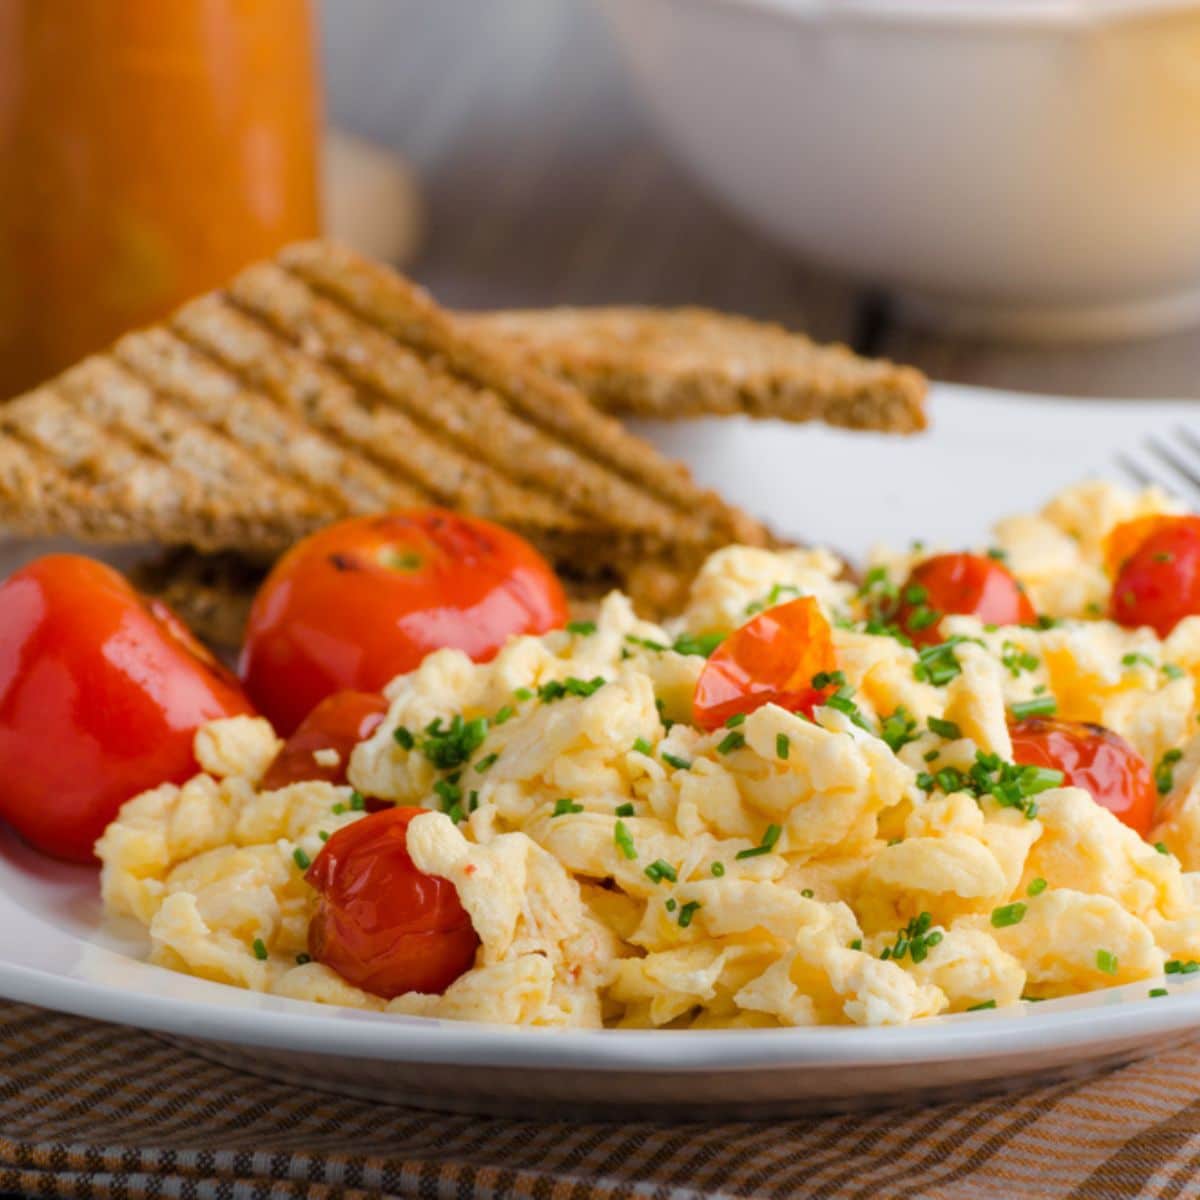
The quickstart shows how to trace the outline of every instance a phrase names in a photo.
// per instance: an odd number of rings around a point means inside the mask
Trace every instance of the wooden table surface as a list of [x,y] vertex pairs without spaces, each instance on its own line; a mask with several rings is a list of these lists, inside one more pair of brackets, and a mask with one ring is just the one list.
[[720,209],[673,163],[643,116],[600,15],[589,0],[324,0],[323,27],[330,116],[339,125],[403,153],[420,178],[429,215],[425,242],[410,270],[448,303],[467,307],[615,302],[700,303],[778,319],[823,338],[846,340],[860,349],[914,362],[937,379],[1078,395],[1188,397],[1200,396],[1200,330],[1129,343],[1048,348],[994,345],[905,329],[893,320],[885,297],[792,260]]

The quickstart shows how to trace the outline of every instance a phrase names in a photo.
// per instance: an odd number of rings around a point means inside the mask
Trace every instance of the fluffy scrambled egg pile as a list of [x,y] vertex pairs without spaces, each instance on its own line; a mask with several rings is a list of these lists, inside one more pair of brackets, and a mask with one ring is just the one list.
[[[518,638],[486,666],[446,649],[388,686],[388,718],[352,755],[349,787],[305,782],[267,793],[255,787],[280,746],[266,721],[237,717],[202,729],[195,744],[202,775],[131,799],[99,843],[106,907],[147,925],[153,962],[201,977],[296,998],[375,1010],[534,1025],[696,1027],[903,1023],[927,1016],[1052,997],[1158,977],[1168,961],[1200,959],[1200,738],[1197,733],[1200,617],[1185,619],[1166,641],[1101,620],[1110,584],[1103,565],[1104,537],[1117,522],[1171,508],[1165,497],[1088,483],[1059,496],[1038,515],[1002,521],[993,541],[1047,619],[1040,628],[985,628],[972,618],[948,617],[949,650],[919,651],[866,629],[865,605],[879,580],[901,579],[918,555],[878,554],[862,588],[839,578],[841,563],[827,552],[728,548],[712,556],[695,582],[687,610],[667,629],[640,621],[623,595],[609,595],[593,619],[539,638]],[[474,966],[440,995],[406,994],[389,1002],[356,989],[305,953],[314,896],[302,873],[330,833],[361,817],[361,794],[431,810],[411,822],[408,850],[419,869],[452,881],[482,941]],[[830,618],[846,687],[811,721],[771,705],[711,734],[689,726],[691,697],[707,646],[766,605],[811,594]],[[1126,737],[1158,772],[1161,822],[1147,843],[1078,789],[1058,788],[1016,801],[998,785],[1013,755],[1005,714],[1010,705],[1050,694],[1064,718],[1099,722]],[[474,723],[476,733],[452,771],[435,765],[430,733]]]

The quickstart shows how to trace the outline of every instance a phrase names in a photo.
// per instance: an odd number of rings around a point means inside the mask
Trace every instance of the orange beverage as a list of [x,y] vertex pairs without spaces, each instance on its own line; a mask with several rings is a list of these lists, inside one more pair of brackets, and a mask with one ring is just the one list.
[[34,384],[135,326],[155,320],[188,297],[218,283],[243,264],[318,230],[317,137],[320,111],[310,0],[0,0],[0,400]]

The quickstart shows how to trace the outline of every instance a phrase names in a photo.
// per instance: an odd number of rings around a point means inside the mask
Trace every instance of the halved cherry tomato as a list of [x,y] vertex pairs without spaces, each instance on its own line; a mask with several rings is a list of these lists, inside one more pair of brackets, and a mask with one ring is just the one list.
[[98,561],[78,555],[52,555],[37,560],[10,576],[0,587],[0,815],[34,846],[56,856],[82,862],[93,862],[93,846],[124,802],[140,792],[166,782],[182,782],[198,770],[193,753],[194,732],[207,721],[254,711],[234,678],[202,647],[169,608],[141,597],[119,573]]
[[1107,535],[1104,545],[1105,564],[1108,574],[1115,578],[1120,572],[1126,561],[1149,535],[1178,521],[1179,517],[1167,514],[1151,514],[1126,521],[1114,527]]
[[544,559],[524,539],[492,523],[439,509],[422,509],[341,521],[296,544],[272,570],[252,605],[240,667],[247,691],[282,735],[290,734],[322,699],[340,690],[380,691],[394,676],[415,669],[427,654],[442,647],[456,647],[477,661],[490,660],[512,635],[541,633],[564,624],[567,613],[562,586]]
[[984,622],[1000,625],[1030,624],[1036,621],[1036,611],[1018,581],[1003,564],[989,557],[965,553],[950,553],[931,557],[916,564],[901,590],[895,621],[916,645],[931,645],[942,641],[940,617],[949,614],[974,615]]
[[304,877],[320,894],[308,934],[309,954],[361,989],[389,999],[406,992],[440,994],[472,965],[480,940],[452,885],[447,879],[425,874],[414,865],[406,847],[410,820],[426,810],[405,806],[375,813],[334,832]]
[[814,687],[812,680],[820,674],[833,671],[836,665],[831,628],[812,597],[803,597],[764,611],[730,634],[710,656],[697,681],[693,698],[693,714],[696,725],[708,731],[719,727],[732,716],[751,712],[769,702],[793,711],[811,712],[829,690]]
[[1082,788],[1090,793],[1095,801],[1145,838],[1153,823],[1157,792],[1150,769],[1139,753],[1123,738],[1102,726],[1053,718],[1032,717],[1011,725],[1014,761],[1022,765],[1050,767],[1064,772],[1066,785]]
[[1110,618],[1127,628],[1150,626],[1161,637],[1166,637],[1185,616],[1200,614],[1200,516],[1144,518],[1116,528],[1110,536],[1109,548],[1131,548],[1122,559],[1114,582],[1110,604]]
[[[297,782],[315,780],[338,784],[346,784],[350,754],[356,745],[370,736],[382,721],[388,709],[387,701],[379,694],[345,691],[329,696],[313,709],[289,738],[268,769],[261,782],[263,790],[274,790]],[[334,750],[339,757],[336,765],[326,766],[317,762],[313,755],[320,750]]]

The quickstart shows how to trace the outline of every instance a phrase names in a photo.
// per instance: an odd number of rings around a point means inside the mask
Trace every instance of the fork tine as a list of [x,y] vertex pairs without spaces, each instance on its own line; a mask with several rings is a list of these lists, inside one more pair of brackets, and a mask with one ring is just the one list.
[[[1115,463],[1122,472],[1139,487],[1144,488],[1155,486],[1157,481],[1150,475],[1133,459],[1123,453],[1118,453],[1115,457]],[[1163,486],[1161,483],[1156,486]]]
[[1177,436],[1188,448],[1191,453],[1200,461],[1200,436],[1187,427],[1179,426],[1176,431]]
[[1193,491],[1200,497],[1200,470],[1194,468],[1173,449],[1154,437],[1148,437],[1145,442],[1146,448],[1177,475],[1188,483]]

